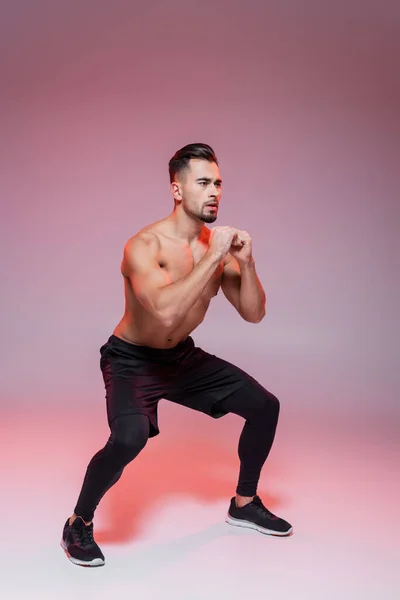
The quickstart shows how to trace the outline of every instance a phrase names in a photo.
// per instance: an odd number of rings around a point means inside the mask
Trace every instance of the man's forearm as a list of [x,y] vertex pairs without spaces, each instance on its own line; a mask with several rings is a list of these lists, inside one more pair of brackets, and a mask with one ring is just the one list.
[[240,264],[241,274],[240,299],[240,313],[245,320],[247,321],[256,323],[262,320],[266,312],[266,295],[256,272],[254,259],[251,259],[248,263]]
[[207,253],[196,265],[190,273],[178,281],[170,284],[160,290],[157,302],[157,311],[162,317],[163,324],[168,327],[174,327],[179,324],[198,299],[213,275],[219,264],[221,259],[215,254]]

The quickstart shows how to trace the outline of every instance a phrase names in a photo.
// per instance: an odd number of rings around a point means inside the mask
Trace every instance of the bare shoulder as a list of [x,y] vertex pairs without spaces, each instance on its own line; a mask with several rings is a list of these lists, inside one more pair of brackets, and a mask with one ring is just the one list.
[[123,272],[125,275],[130,271],[135,270],[146,263],[156,260],[158,254],[160,250],[160,240],[151,225],[144,228],[129,239],[124,246],[123,259],[121,267]]
[[130,238],[126,242],[124,250],[130,252],[144,246],[156,247],[160,244],[158,235],[159,231],[156,223],[147,226],[142,229]]

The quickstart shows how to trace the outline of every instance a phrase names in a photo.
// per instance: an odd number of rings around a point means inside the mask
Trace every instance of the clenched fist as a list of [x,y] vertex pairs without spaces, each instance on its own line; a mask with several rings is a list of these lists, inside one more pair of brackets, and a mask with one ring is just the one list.
[[241,263],[243,264],[251,260],[252,254],[252,247],[251,238],[248,233],[229,226],[217,226],[211,230],[211,233],[209,243],[209,252],[216,253],[221,260],[226,256],[228,252]]
[[250,236],[246,231],[236,230],[229,253],[237,260],[239,264],[243,265],[250,262],[252,259],[252,240]]
[[237,230],[235,228],[228,226],[217,226],[212,229],[209,241],[209,252],[216,254],[221,261],[226,256],[230,249],[232,244],[233,239],[236,234]]

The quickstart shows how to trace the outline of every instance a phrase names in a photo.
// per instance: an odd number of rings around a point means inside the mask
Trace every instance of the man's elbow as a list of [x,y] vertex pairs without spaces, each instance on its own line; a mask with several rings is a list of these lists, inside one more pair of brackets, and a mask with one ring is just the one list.
[[169,329],[173,328],[176,322],[176,314],[172,313],[174,312],[170,310],[165,310],[163,311],[158,311],[156,315],[156,317],[160,324],[164,327]]
[[149,301],[148,298],[137,295],[137,298],[145,310],[160,326],[168,328],[172,327],[173,322],[171,311],[157,307],[154,302]]
[[260,323],[263,319],[265,317],[265,313],[261,314],[263,315],[254,318],[248,319],[245,320],[249,322],[252,323]]
[[172,328],[173,326],[173,319],[171,315],[163,313],[158,313],[154,316],[156,316],[157,320],[162,327],[167,328]]
[[264,318],[266,314],[266,311],[264,307],[262,311],[255,314],[245,314],[241,313],[242,318],[247,322],[252,323],[260,323]]
[[168,319],[168,318],[161,321],[162,326],[166,328],[167,329],[172,329],[174,326],[174,322],[172,319]]

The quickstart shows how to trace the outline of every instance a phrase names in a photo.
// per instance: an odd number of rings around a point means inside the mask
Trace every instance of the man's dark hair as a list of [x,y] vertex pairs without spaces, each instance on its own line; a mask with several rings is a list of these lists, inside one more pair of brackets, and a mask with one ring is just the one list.
[[192,159],[203,159],[212,162],[218,163],[214,150],[209,145],[202,143],[194,143],[185,146],[176,152],[169,162],[169,168],[170,182],[174,182],[175,175],[189,168],[189,161]]

